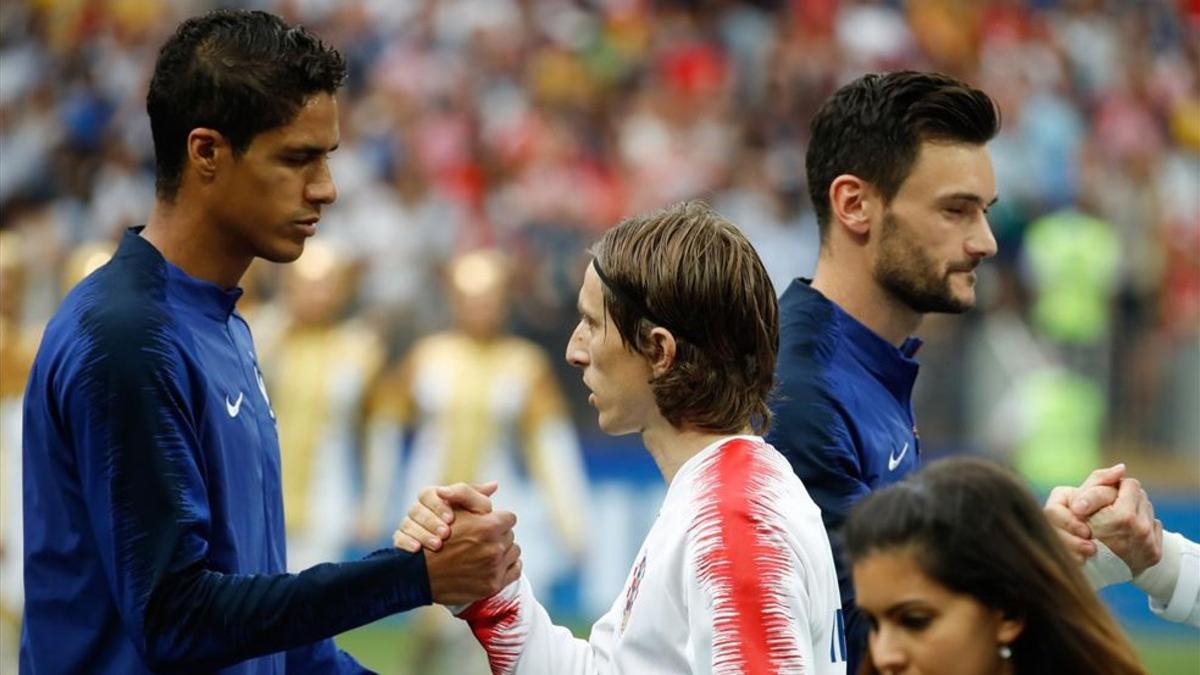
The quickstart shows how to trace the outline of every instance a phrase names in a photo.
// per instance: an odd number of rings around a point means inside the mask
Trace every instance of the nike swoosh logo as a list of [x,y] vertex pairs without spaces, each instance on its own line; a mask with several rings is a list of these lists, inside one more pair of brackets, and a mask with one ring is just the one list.
[[888,465],[889,471],[893,471],[897,468],[907,452],[909,445],[906,441],[898,456],[893,452],[889,453]]
[[232,418],[236,417],[240,413],[240,408],[244,398],[244,394],[240,391],[235,403],[230,403],[227,395],[225,398],[225,404],[228,415]]

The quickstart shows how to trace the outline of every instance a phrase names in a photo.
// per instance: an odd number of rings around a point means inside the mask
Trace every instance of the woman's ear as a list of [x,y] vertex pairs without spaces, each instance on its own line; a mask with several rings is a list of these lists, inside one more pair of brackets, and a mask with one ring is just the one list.
[[998,622],[996,633],[997,642],[1001,645],[1010,645],[1017,640],[1024,630],[1026,623],[1024,617],[1017,617],[1011,614],[996,610]]

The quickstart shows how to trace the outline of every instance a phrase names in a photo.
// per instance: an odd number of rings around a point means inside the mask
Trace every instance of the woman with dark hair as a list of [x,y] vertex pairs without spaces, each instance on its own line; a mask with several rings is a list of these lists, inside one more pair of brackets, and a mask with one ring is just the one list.
[[869,648],[859,673],[905,673],[973,675],[1002,674],[1072,674],[1145,675],[1131,647],[1043,516],[1040,505],[1017,477],[994,463],[974,458],[957,458],[936,462],[907,479],[870,496],[853,511],[844,531],[846,549],[852,560],[858,602],[870,622]]

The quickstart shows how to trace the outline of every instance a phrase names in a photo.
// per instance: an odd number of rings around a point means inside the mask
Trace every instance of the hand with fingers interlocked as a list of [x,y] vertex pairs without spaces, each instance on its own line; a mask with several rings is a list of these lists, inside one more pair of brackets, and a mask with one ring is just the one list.
[[431,486],[424,489],[393,536],[395,547],[414,552],[423,548],[434,602],[446,605],[462,605],[493,595],[521,576],[520,546],[515,543],[513,531],[517,516],[508,511],[493,511],[490,497],[498,489],[495,481],[479,485],[460,483],[448,486]]
[[1079,487],[1059,486],[1052,491],[1044,508],[1045,515],[1058,532],[1066,547],[1081,563],[1097,553],[1097,542],[1101,542],[1128,566],[1133,577],[1158,563],[1162,556],[1163,525],[1155,516],[1153,506],[1137,479],[1126,477],[1124,463],[1093,471]]

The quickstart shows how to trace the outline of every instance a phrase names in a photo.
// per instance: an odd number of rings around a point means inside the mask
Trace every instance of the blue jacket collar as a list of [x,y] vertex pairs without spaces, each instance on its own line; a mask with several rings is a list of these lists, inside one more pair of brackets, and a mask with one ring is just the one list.
[[919,338],[910,335],[898,348],[874,332],[811,286],[811,279],[800,279],[792,285],[798,287],[803,303],[820,303],[830,306],[836,324],[834,328],[846,339],[839,341],[846,346],[847,351],[901,402],[908,404],[919,369],[919,363],[913,358],[923,343]]
[[145,226],[138,226],[127,229],[116,255],[122,257],[128,256],[139,263],[154,266],[161,266],[165,274],[167,295],[211,318],[224,322],[228,320],[243,292],[241,288],[226,290],[213,283],[190,276],[180,268],[166,260],[158,249],[140,235]]

